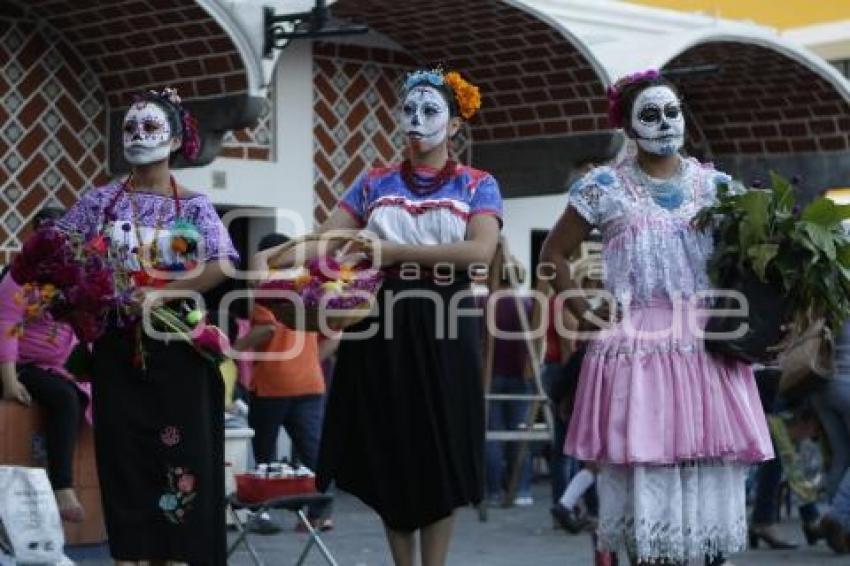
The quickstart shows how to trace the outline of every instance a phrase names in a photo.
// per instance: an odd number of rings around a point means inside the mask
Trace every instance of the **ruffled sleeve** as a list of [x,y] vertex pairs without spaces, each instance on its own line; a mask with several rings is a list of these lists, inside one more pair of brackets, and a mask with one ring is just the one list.
[[609,220],[612,209],[612,195],[619,185],[615,171],[609,167],[600,167],[591,171],[572,186],[569,191],[568,200],[568,206],[572,208],[591,225],[599,226]]
[[498,183],[492,175],[487,174],[479,182],[470,202],[470,209],[469,213],[470,217],[478,215],[488,215],[495,216],[502,225],[503,207],[503,203]]
[[368,173],[360,176],[347,190],[338,203],[338,207],[352,216],[361,226],[365,226],[368,207],[367,181]]
[[94,236],[102,223],[102,210],[103,206],[102,201],[103,191],[102,187],[90,190],[83,194],[80,198],[65,214],[57,223],[60,229],[69,232],[78,232],[88,239]]
[[198,229],[201,234],[204,249],[200,250],[200,260],[206,262],[214,260],[227,259],[238,264],[239,256],[227,231],[209,199],[204,196],[193,200],[197,207],[188,214],[189,219]]

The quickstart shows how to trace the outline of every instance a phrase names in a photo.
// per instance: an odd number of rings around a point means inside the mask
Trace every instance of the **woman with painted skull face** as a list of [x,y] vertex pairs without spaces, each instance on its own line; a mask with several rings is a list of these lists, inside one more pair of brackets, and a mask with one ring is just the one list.
[[693,215],[714,200],[718,184],[730,182],[729,176],[680,154],[686,130],[681,104],[675,88],[652,70],[624,78],[609,90],[611,123],[637,142],[637,155],[611,167],[595,168],[571,188],[567,208],[543,246],[542,259],[556,265],[555,287],[559,292],[576,288],[565,262],[594,225],[603,231],[608,306],[593,312],[586,297],[571,295],[566,305],[594,337],[587,349],[565,448],[571,456],[600,464],[598,483],[600,503],[598,538],[602,550],[625,551],[636,564],[682,564],[692,558],[715,557],[743,550],[746,544],[745,477],[750,464],[774,457],[751,368],[735,361],[722,361],[708,355],[703,348],[704,305],[699,299],[711,288],[705,265],[712,250],[711,236],[692,227]]
[[[409,74],[403,90],[400,122],[407,139],[407,156],[401,164],[369,170],[354,183],[319,231],[367,229],[373,237],[358,249],[384,268],[387,275],[378,298],[378,314],[348,329],[341,342],[326,412],[318,470],[319,487],[326,488],[331,483],[358,496],[382,517],[395,565],[414,565],[417,530],[420,538],[422,565],[444,565],[452,530],[454,509],[481,500],[484,427],[483,396],[480,382],[478,322],[474,317],[460,317],[457,310],[474,308],[466,269],[473,264],[489,264],[496,249],[500,232],[501,200],[498,184],[490,174],[456,163],[449,155],[449,140],[480,106],[479,90],[455,73],[429,70]],[[292,253],[273,249],[254,257],[255,266],[284,265],[292,261]],[[438,282],[449,269],[453,277]]]
[[[166,342],[146,335],[141,324],[114,320],[103,336],[93,344],[93,398],[97,463],[111,554],[119,564],[146,561],[163,564],[170,561],[210,564],[226,564],[223,476],[223,385],[217,369],[181,341]],[[200,146],[196,124],[173,89],[139,95],[124,116],[122,145],[131,173],[125,178],[87,192],[58,224],[65,229],[83,234],[87,238],[108,237],[112,252],[123,261],[137,284],[132,296],[141,311],[146,298],[160,301],[151,291],[204,292],[224,280],[223,263],[238,259],[234,248],[209,199],[180,185],[171,174],[169,160],[179,150],[189,161],[196,157]],[[180,299],[168,303],[179,311],[191,310],[195,303]]]

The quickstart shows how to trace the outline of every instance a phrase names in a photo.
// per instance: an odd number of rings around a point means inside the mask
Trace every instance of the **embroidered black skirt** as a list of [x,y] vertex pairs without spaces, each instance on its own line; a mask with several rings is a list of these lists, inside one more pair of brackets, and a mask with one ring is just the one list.
[[120,330],[112,329],[93,346],[93,401],[97,463],[101,486],[103,505],[111,554],[115,560],[168,560],[208,565],[226,565],[226,547],[223,452],[223,385],[217,368],[203,359],[187,344],[145,339],[146,370],[135,369],[133,365],[133,340]]
[[[404,531],[415,530],[448,516],[455,508],[481,501],[484,430],[484,408],[480,374],[481,360],[480,319],[473,316],[456,316],[451,297],[468,289],[468,282],[445,287],[429,282],[388,279],[379,295],[379,314],[349,328],[339,348],[334,377],[328,399],[318,467],[318,488],[327,489],[333,481],[337,487],[353,494],[375,510],[390,529]],[[374,336],[364,340],[350,340],[351,335],[372,328]],[[469,296],[457,305],[464,310],[474,308]],[[450,335],[454,320],[457,324],[456,338]],[[399,298],[401,292],[412,292],[416,295]]]

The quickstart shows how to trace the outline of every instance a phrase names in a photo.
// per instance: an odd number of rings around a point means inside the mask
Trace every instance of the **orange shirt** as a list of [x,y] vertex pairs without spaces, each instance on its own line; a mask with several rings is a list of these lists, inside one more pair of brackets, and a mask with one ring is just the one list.
[[[325,385],[318,353],[318,333],[295,331],[279,323],[269,310],[259,305],[255,305],[252,315],[252,325],[272,324],[275,328],[272,336],[266,344],[256,349],[258,353],[284,352],[287,359],[267,360],[258,360],[253,363],[251,388],[258,397],[290,397],[325,393]],[[299,340],[303,342],[300,348],[296,348]]]

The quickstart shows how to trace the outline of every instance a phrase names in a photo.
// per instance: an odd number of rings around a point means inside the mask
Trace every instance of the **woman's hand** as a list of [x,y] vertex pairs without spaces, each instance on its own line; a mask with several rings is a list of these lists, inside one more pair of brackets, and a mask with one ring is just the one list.
[[364,238],[353,241],[348,250],[349,253],[363,253],[375,264],[379,264],[380,267],[384,267],[394,265],[402,261],[401,253],[403,245],[388,241],[376,238]]
[[610,303],[606,301],[600,306],[595,309],[589,308],[579,317],[579,332],[597,332],[609,329],[622,319],[621,309],[614,305],[613,310]]
[[13,380],[4,381],[3,386],[3,399],[17,402],[25,406],[30,406],[32,402],[31,395],[23,384],[16,378]]

